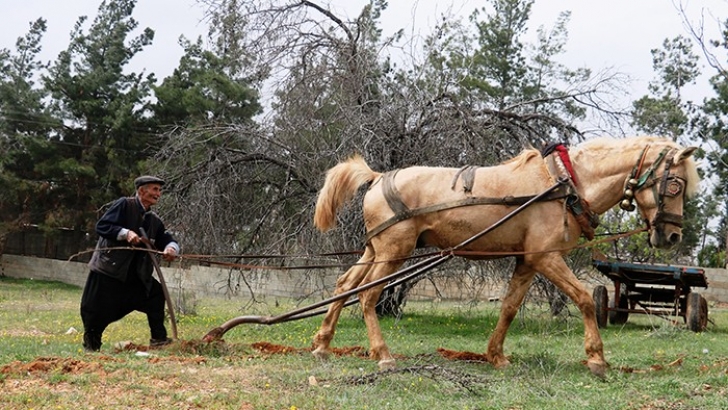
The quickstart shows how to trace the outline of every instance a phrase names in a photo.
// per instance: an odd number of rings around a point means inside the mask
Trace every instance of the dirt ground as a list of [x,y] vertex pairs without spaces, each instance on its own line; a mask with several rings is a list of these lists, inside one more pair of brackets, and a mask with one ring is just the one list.
[[[13,402],[9,403],[13,408],[35,408],[31,400],[41,407],[49,403],[58,403],[57,409],[74,408],[74,401],[83,396],[85,408],[127,408],[158,409],[173,404],[177,408],[204,408],[221,395],[235,395],[241,391],[264,394],[261,390],[260,374],[246,366],[239,366],[233,363],[228,367],[206,366],[207,360],[204,353],[211,348],[207,343],[199,341],[178,341],[160,349],[168,349],[163,356],[155,354],[149,346],[127,343],[117,347],[109,354],[88,353],[81,358],[55,357],[38,357],[29,361],[15,361],[0,367],[0,386],[6,398],[12,398]],[[253,356],[260,358],[273,355],[310,353],[310,348],[303,349],[261,341],[252,344]],[[485,361],[484,356],[473,353],[438,349],[439,354],[447,359]],[[358,346],[332,348],[333,355],[366,358],[368,354],[365,348]],[[243,410],[253,409],[254,405],[244,400],[233,407]],[[154,366],[153,370],[134,370],[138,362]],[[136,352],[134,358],[119,353]],[[219,341],[218,349],[225,349],[224,342]],[[181,405],[178,397],[187,397]],[[149,397],[150,392],[156,392],[153,398]],[[239,357],[234,360],[247,360]]]
[[[30,401],[35,400],[40,405],[59,402],[58,409],[75,408],[74,403],[80,397],[85,398],[84,408],[122,408],[159,409],[168,406],[191,409],[204,408],[223,397],[243,397],[231,407],[246,410],[255,408],[239,393],[264,394],[265,380],[261,381],[261,374],[251,367],[238,365],[240,361],[264,358],[271,355],[284,355],[308,353],[310,348],[303,349],[261,341],[249,345],[253,351],[248,358],[235,355],[229,366],[208,366],[205,351],[209,352],[210,345],[201,341],[177,341],[172,345],[163,347],[165,355],[156,355],[151,347],[129,343],[118,347],[110,354],[88,353],[81,358],[39,357],[29,361],[15,361],[0,367],[0,388],[5,396],[13,399],[15,404],[27,397],[28,402],[11,408],[35,408]],[[483,354],[438,348],[436,353],[446,360],[476,362],[487,362]],[[367,358],[367,350],[359,345],[332,349],[334,355]],[[660,372],[683,363],[679,359],[665,366],[652,366],[648,368],[625,368],[613,369],[624,373]],[[644,410],[681,408],[655,403],[639,409]],[[225,343],[219,340],[217,349],[225,349]],[[120,355],[126,351],[136,352],[135,356]],[[218,407],[232,408],[227,404],[217,402]],[[137,367],[137,363],[143,363],[145,367]],[[725,368],[726,363],[715,363]],[[154,366],[150,371],[148,365]]]

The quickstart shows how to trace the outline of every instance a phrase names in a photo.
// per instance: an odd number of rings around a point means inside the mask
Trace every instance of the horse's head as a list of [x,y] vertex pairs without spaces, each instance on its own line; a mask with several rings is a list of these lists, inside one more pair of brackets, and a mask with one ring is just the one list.
[[[625,182],[624,197],[620,204],[621,208],[628,211],[638,208],[642,217],[646,222],[650,231],[649,241],[651,245],[660,248],[668,248],[681,242],[682,234],[683,208],[685,198],[694,194],[697,190],[698,176],[695,164],[691,157],[696,148],[692,147],[687,148],[665,147],[658,153],[648,153],[655,148],[649,146],[644,149],[640,160]],[[651,163],[645,170],[643,165]],[[651,162],[648,156],[652,156]]]

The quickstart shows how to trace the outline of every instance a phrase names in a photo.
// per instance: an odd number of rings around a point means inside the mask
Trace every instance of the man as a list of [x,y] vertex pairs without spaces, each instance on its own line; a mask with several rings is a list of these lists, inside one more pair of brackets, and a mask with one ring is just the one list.
[[153,265],[148,251],[142,241],[145,232],[154,248],[163,252],[162,257],[171,262],[179,252],[179,246],[173,237],[167,232],[159,216],[149,209],[159,201],[165,181],[153,176],[141,176],[134,181],[137,194],[133,197],[124,197],[116,200],[97,222],[96,231],[99,236],[95,251],[89,263],[90,271],[82,296],[80,309],[84,328],[83,346],[88,351],[99,351],[102,344],[102,334],[109,324],[121,319],[135,310],[146,313],[151,334],[150,346],[160,346],[170,343],[164,323],[165,296],[160,283],[152,277]]

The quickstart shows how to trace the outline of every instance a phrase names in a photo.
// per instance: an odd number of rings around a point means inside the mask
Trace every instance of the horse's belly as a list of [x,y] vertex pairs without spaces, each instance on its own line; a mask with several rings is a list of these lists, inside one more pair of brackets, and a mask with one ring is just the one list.
[[[516,221],[509,221],[502,225],[494,228],[489,232],[483,233],[498,221],[476,216],[469,218],[452,218],[434,223],[422,232],[418,241],[418,245],[423,247],[432,246],[444,249],[460,245],[467,241],[469,243],[462,246],[461,250],[478,251],[489,251],[508,252],[521,251],[523,242],[523,230]],[[485,233],[477,238],[473,237]]]

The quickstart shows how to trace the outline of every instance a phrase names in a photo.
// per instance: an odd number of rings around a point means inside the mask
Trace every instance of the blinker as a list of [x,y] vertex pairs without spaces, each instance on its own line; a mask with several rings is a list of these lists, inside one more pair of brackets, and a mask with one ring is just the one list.
[[678,195],[682,190],[683,186],[682,185],[679,181],[675,179],[671,179],[668,183],[665,190],[665,194],[669,196],[674,197]]

